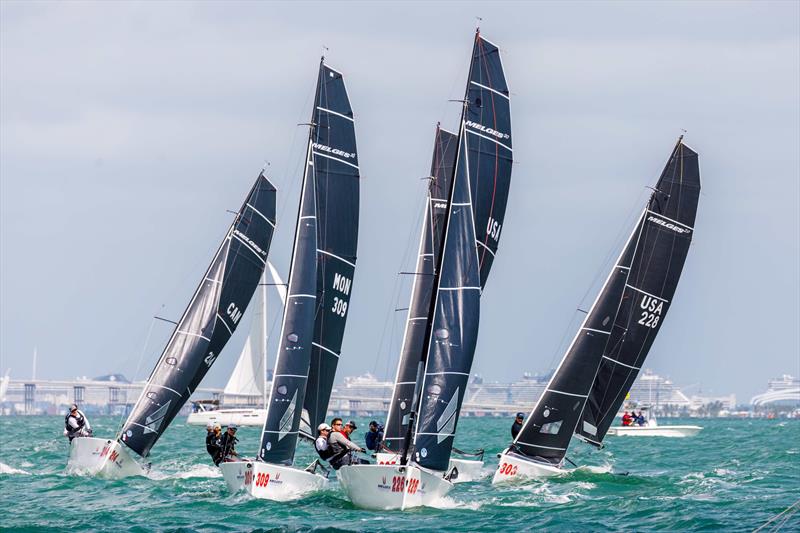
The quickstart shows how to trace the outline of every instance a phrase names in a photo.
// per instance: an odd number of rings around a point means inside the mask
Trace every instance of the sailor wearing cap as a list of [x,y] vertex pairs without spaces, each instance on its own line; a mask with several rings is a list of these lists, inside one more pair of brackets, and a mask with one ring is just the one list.
[[206,440],[206,448],[213,461],[215,461],[220,452],[221,426],[217,423],[209,422],[206,427],[207,431]]
[[65,418],[65,429],[64,434],[68,437],[70,442],[77,437],[92,436],[92,430],[87,418],[83,412],[79,410],[77,404],[72,404],[68,413]]
[[332,429],[327,423],[321,423],[318,427],[318,436],[315,442],[315,449],[322,460],[329,460],[333,455],[333,449],[328,444],[328,438]]
[[235,435],[238,428],[237,424],[229,424],[220,439],[220,452],[215,460],[215,464],[218,465],[222,462],[235,461],[239,455],[235,449],[235,445],[238,441]]
[[517,436],[523,427],[524,413],[518,412],[514,421],[511,428],[512,439],[516,439]]

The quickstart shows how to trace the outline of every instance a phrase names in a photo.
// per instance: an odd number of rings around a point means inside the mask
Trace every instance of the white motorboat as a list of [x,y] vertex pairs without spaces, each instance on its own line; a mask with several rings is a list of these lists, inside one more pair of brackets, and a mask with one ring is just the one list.
[[256,498],[280,501],[288,501],[299,498],[307,493],[323,489],[328,484],[328,478],[318,473],[286,466],[272,464],[260,461],[233,461],[219,464],[228,489],[233,493],[244,491]]
[[674,437],[672,438],[691,437],[696,435],[704,428],[696,425],[659,425],[655,417],[650,415],[645,425],[641,426],[636,425],[626,426],[613,426],[608,429],[607,435],[620,436],[655,437]]
[[337,472],[337,478],[353,504],[360,508],[375,510],[403,510],[416,507],[433,505],[450,491],[454,485],[449,481],[444,479],[441,472],[431,471],[414,464],[405,466],[394,464],[379,464],[375,465],[349,465],[341,467]]
[[260,408],[232,408],[230,409],[202,410],[190,413],[187,419],[187,425],[206,425],[210,423],[216,423],[225,426],[232,424],[243,426],[263,426],[266,419],[266,409]]

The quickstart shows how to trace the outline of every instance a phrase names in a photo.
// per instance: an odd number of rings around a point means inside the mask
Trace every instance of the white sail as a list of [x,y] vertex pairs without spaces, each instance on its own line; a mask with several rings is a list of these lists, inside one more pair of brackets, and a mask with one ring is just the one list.
[[267,340],[267,288],[270,277],[280,296],[282,304],[285,304],[286,290],[274,266],[268,262],[267,264],[270,275],[265,271],[260,282],[261,288],[256,294],[256,299],[250,332],[234,369],[224,389],[224,396],[234,401],[225,403],[239,403],[246,398],[263,398],[266,391],[265,387]]

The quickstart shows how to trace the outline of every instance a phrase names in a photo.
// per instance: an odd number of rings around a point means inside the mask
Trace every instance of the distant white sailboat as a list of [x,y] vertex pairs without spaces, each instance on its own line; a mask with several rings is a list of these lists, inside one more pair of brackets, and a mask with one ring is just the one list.
[[[233,424],[244,426],[263,426],[266,417],[267,387],[267,297],[268,277],[265,269],[261,282],[261,289],[257,294],[250,332],[234,369],[223,391],[223,402],[228,403],[229,398],[235,399],[231,403],[235,404],[243,400],[250,401],[254,398],[260,398],[262,407],[237,407],[205,410],[202,403],[195,404],[201,409],[188,415],[187,425],[206,425],[210,423],[217,423],[223,426]],[[286,303],[286,288],[274,266],[269,261],[267,265],[272,282],[280,297],[282,305]]]

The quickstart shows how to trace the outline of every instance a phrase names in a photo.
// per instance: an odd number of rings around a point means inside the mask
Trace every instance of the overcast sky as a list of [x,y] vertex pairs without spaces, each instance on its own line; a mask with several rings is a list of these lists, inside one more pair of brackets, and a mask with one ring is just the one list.
[[[319,56],[326,45],[329,64],[344,73],[355,114],[362,184],[359,256],[339,377],[369,371],[393,380],[405,315],[392,311],[408,304],[408,286],[398,285],[397,272],[409,268],[416,241],[435,123],[456,129],[460,108],[447,99],[462,98],[476,16],[482,16],[481,33],[501,47],[511,91],[515,160],[511,196],[497,258],[482,300],[481,327],[474,369],[488,380],[515,381],[524,371],[543,372],[556,365],[578,324],[577,307],[590,305],[622,240],[683,128],[687,144],[699,152],[703,186],[693,243],[671,310],[645,365],[695,393],[737,395],[740,402],[765,389],[768,379],[800,370],[800,2],[514,3],[324,3],[0,2],[0,373],[10,367],[12,379],[30,377],[33,348],[38,347],[38,378],[61,378],[117,372],[144,379],[156,361],[172,326],[152,319],[153,314],[178,319],[232,219],[226,209],[237,209],[265,160],[278,189],[279,226],[269,255],[284,276],[288,267],[306,130],[295,124],[308,121]],[[241,327],[204,383],[221,387],[233,367],[247,328]]]

